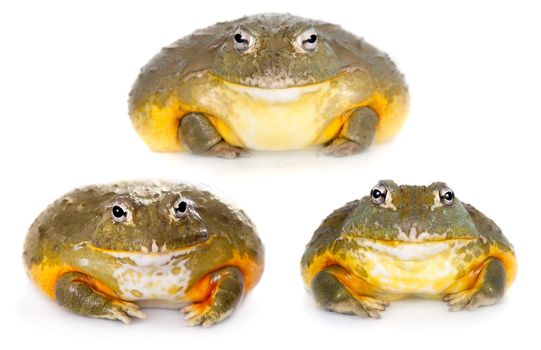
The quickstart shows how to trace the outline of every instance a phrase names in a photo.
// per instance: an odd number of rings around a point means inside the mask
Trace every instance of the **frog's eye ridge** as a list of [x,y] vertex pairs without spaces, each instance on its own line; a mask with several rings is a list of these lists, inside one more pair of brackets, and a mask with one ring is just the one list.
[[378,205],[384,203],[387,196],[387,188],[382,184],[377,184],[371,191],[370,195],[373,203]]
[[446,187],[442,187],[439,192],[441,202],[446,205],[451,205],[454,201],[455,196],[454,193],[449,187],[445,186]]
[[252,47],[254,43],[255,39],[251,34],[242,28],[239,27],[235,32],[233,36],[233,41],[235,48],[239,51],[246,51]]
[[178,198],[173,205],[172,210],[174,216],[178,218],[182,218],[186,216],[188,212],[188,203],[187,201],[182,199],[183,198]]
[[120,204],[116,204],[111,208],[112,217],[115,222],[123,222],[127,220],[129,212],[127,208],[124,206]]

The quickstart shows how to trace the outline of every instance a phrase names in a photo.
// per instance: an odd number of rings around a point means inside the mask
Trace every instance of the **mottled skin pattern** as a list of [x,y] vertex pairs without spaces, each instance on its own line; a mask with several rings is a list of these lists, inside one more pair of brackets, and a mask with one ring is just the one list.
[[503,296],[516,275],[516,261],[513,248],[496,224],[472,206],[458,200],[444,183],[439,182],[426,186],[398,186],[392,180],[381,181],[372,191],[370,195],[348,203],[328,216],[322,223],[307,246],[301,262],[303,278],[308,289],[312,291],[319,305],[327,310],[364,317],[376,317],[388,306],[390,301],[413,295],[444,300],[452,311],[494,304]]
[[[344,156],[360,152],[376,141],[386,141],[398,132],[406,117],[409,101],[407,88],[402,75],[388,56],[358,37],[333,24],[282,14],[267,14],[241,18],[233,21],[219,23],[191,34],[162,49],[141,71],[130,93],[129,112],[135,129],[152,149],[158,151],[176,151],[187,149],[195,153],[230,158],[248,155],[246,149],[269,150],[297,149],[317,144],[325,144],[324,153],[336,156]],[[249,49],[239,49],[235,36],[240,33],[250,44]],[[318,37],[312,47],[303,46],[312,33]]]
[[[31,279],[48,295],[67,309],[87,316],[114,319],[129,322],[130,316],[145,317],[138,307],[149,305],[182,309],[186,316],[187,324],[208,326],[223,319],[231,313],[245,294],[257,284],[263,270],[263,248],[252,223],[243,212],[225,204],[209,192],[186,185],[163,182],[125,182],[110,185],[90,186],[75,190],[61,197],[40,214],[30,228],[25,244],[24,262]],[[114,219],[114,206],[121,206],[127,214],[119,222]],[[179,206],[178,217],[173,208]]]

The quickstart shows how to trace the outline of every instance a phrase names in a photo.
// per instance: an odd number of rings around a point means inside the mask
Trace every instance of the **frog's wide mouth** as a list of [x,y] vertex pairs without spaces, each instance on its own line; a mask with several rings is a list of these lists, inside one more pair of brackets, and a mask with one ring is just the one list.
[[207,73],[210,78],[221,82],[231,87],[236,87],[244,89],[267,90],[265,91],[273,90],[280,91],[278,90],[301,89],[308,88],[322,84],[328,83],[341,77],[344,71],[343,69],[334,75],[319,79],[311,78],[297,79],[289,77],[275,77],[271,75],[266,76],[248,77],[237,80],[236,81],[209,71]]
[[173,249],[169,249],[166,244],[159,247],[153,239],[150,249],[143,245],[141,245],[139,250],[129,250],[111,249],[99,247],[88,241],[83,242],[78,244],[73,247],[74,250],[78,250],[85,247],[95,252],[99,252],[121,258],[139,255],[152,256],[163,256],[185,254],[190,252],[205,242],[206,240],[177,248]]

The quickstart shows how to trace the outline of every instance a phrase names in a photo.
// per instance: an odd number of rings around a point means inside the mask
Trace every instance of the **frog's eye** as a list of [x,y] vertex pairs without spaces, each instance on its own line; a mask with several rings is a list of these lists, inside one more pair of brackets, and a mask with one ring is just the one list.
[[181,198],[180,198],[176,200],[171,209],[173,216],[177,218],[181,218],[185,217],[188,213],[188,209],[189,203],[185,200]]
[[129,214],[129,210],[123,204],[117,203],[112,207],[111,211],[112,217],[115,222],[124,222],[128,220]]
[[239,27],[235,32],[233,36],[233,40],[234,46],[237,50],[242,52],[246,51],[252,47],[255,41],[255,40],[254,36],[242,28]]
[[454,193],[449,187],[445,186],[441,188],[439,192],[440,200],[443,204],[447,205],[451,205],[454,201],[455,195],[454,197]]
[[314,28],[309,28],[303,32],[297,37],[296,42],[297,44],[303,51],[308,52],[312,52],[316,49],[319,37],[317,33]]
[[371,191],[371,198],[373,203],[378,205],[384,203],[387,196],[388,191],[385,185],[381,184],[377,184]]

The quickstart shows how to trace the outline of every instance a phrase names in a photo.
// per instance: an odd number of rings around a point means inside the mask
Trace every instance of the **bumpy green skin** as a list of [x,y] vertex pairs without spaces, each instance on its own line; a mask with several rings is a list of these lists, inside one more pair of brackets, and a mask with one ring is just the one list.
[[[455,198],[452,204],[433,207],[436,202],[435,195],[446,184],[439,182],[434,183],[429,186],[416,186],[398,185],[392,181],[387,180],[379,182],[387,188],[392,198],[389,202],[397,209],[393,210],[386,205],[374,204],[371,196],[350,202],[330,214],[315,232],[307,247],[300,263],[303,269],[309,268],[315,258],[325,253],[335,256],[343,256],[349,253],[364,251],[353,238],[364,238],[391,241],[402,241],[412,228],[416,229],[417,234],[431,233],[420,242],[428,242],[434,240],[467,238],[473,240],[462,248],[459,253],[465,253],[464,259],[468,261],[477,257],[487,256],[487,262],[480,274],[481,282],[481,289],[472,295],[465,293],[457,293],[443,296],[443,300],[449,303],[450,310],[473,309],[479,306],[495,304],[503,295],[506,287],[506,272],[501,262],[488,256],[490,247],[495,246],[514,255],[512,246],[495,223],[472,206]],[[379,317],[379,311],[383,311],[388,304],[385,300],[369,298],[361,301],[353,297],[350,291],[334,276],[346,270],[339,266],[331,266],[319,272],[312,280],[311,288],[319,305],[328,310],[365,317]],[[354,273],[363,278],[368,273],[360,268]],[[464,270],[460,274],[464,274],[468,271]]]
[[[165,137],[159,132],[152,136],[154,131],[174,128],[175,123],[151,110],[150,106],[169,111],[176,118],[183,118],[182,113],[196,113],[199,119],[210,118],[206,122],[188,123],[182,126],[180,144],[195,153],[227,158],[244,157],[249,153],[229,138],[217,139],[220,135],[211,122],[215,118],[230,123],[226,102],[216,98],[212,103],[219,111],[209,115],[201,101],[214,94],[205,95],[205,91],[214,91],[218,81],[238,84],[244,87],[267,89],[281,89],[313,85],[337,78],[348,87],[343,96],[353,93],[357,96],[348,110],[332,111],[338,115],[326,115],[337,119],[344,113],[353,111],[361,103],[378,103],[370,99],[382,98],[388,106],[395,103],[389,112],[386,107],[380,107],[379,118],[389,131],[381,132],[381,140],[387,139],[397,131],[389,126],[402,124],[407,106],[407,87],[403,76],[388,56],[360,38],[333,24],[284,14],[259,14],[217,24],[197,31],[164,48],[143,67],[133,86],[129,96],[129,113],[136,128],[153,149],[168,151],[178,149],[173,141],[157,141]],[[367,148],[367,143],[375,139],[375,128],[369,122],[367,130],[359,128],[365,121],[348,129],[347,134],[329,144],[321,153],[334,156],[345,156],[357,153]],[[247,50],[236,49],[234,37],[238,29],[254,39],[253,47]],[[313,29],[317,34],[317,47],[313,50],[305,50],[299,42],[303,34]],[[179,100],[181,111],[170,111],[172,101]],[[342,98],[331,93],[327,105]]]
[[[191,34],[162,49],[141,71],[131,91],[129,101],[130,111],[154,98],[163,101],[174,93],[180,93],[179,82],[205,71],[228,81],[248,86],[267,88],[283,88],[308,85],[324,81],[337,76],[339,72],[351,67],[366,67],[370,69],[370,74],[379,86],[384,86],[400,88],[405,86],[403,77],[388,56],[358,37],[344,30],[340,26],[323,22],[285,14],[262,14],[219,23]],[[291,44],[301,31],[312,26],[325,40],[324,46],[309,55],[300,55]],[[258,47],[257,60],[236,50],[233,46],[232,35],[238,27],[244,28],[257,37]]]
[[[263,247],[252,223],[243,212],[226,204],[209,192],[187,185],[164,182],[124,182],[108,185],[90,186],[75,190],[61,197],[40,214],[32,225],[26,238],[24,250],[24,263],[29,271],[35,266],[45,265],[49,266],[66,265],[78,271],[74,273],[68,273],[58,280],[55,291],[57,302],[73,311],[90,316],[117,319],[128,321],[128,316],[142,316],[135,305],[128,302],[117,302],[92,289],[82,277],[87,276],[104,284],[115,293],[120,293],[120,288],[113,272],[130,259],[114,257],[104,251],[151,254],[155,248],[161,253],[189,250],[184,257],[186,270],[190,272],[186,287],[187,291],[205,276],[214,272],[216,281],[231,286],[231,276],[237,279],[237,287],[231,289],[238,293],[233,301],[230,294],[224,300],[224,307],[235,307],[243,294],[244,278],[237,268],[224,265],[237,254],[263,268]],[[130,209],[131,217],[127,222],[117,223],[112,219],[111,207],[119,203]],[[188,202],[188,211],[186,216],[180,219],[174,217],[171,212],[172,206],[179,197]],[[233,310],[219,309],[214,311],[224,314]],[[228,276],[224,283],[219,276]],[[205,317],[199,320],[204,323]]]

